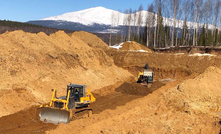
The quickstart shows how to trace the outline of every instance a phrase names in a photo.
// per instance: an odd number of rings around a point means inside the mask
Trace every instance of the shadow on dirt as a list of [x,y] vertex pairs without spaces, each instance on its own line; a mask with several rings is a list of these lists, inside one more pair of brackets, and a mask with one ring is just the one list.
[[[124,83],[114,90],[113,90],[111,94],[103,96],[101,96],[94,94],[95,98],[97,99],[96,102],[92,103],[91,106],[92,109],[94,114],[98,114],[103,111],[107,109],[112,109],[112,110],[116,109],[117,106],[122,106],[131,101],[135,99],[140,98],[147,95],[160,88],[160,87],[165,85],[164,83],[157,81],[149,88],[140,84],[141,83],[128,83],[126,82]],[[105,90],[104,88],[103,90]]]
[[156,90],[162,86],[166,85],[165,84],[161,82],[157,81],[155,82],[150,86],[152,87],[148,87],[144,85],[143,85],[140,83],[126,83],[128,82],[123,83],[120,87],[116,88],[116,90],[114,91],[120,92],[124,94],[133,95],[138,95],[145,96],[149,94],[150,93],[151,93]]
[[47,131],[51,129],[55,129],[56,127],[57,126],[49,123],[45,123],[41,122],[38,115],[39,109],[36,107],[31,107],[31,108],[21,111],[17,113],[1,117],[0,120],[0,133],[3,134],[40,134],[44,134],[46,130]]

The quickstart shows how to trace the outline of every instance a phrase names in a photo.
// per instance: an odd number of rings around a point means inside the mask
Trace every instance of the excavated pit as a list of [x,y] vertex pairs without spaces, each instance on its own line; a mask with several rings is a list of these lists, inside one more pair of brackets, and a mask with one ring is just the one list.
[[[178,79],[187,77],[191,75],[193,73],[189,70],[180,68],[174,69],[168,69],[170,68],[165,69],[158,67],[150,67],[150,68],[154,73],[154,77],[155,81],[157,79]],[[122,67],[127,70],[136,77],[138,76],[138,72],[142,72],[143,68],[144,67],[136,66],[132,66],[128,67]]]
[[[149,94],[163,86],[165,86],[167,82],[178,79],[177,78],[176,72],[177,73],[181,74],[181,72],[186,75],[183,76],[188,76],[190,72],[180,71],[175,71],[171,74],[171,72],[167,72],[167,70],[157,69],[153,68],[154,72],[160,75],[155,75],[155,79],[153,85],[149,88],[139,83],[136,83],[132,77],[130,81],[129,81],[118,83],[115,85],[108,86],[100,89],[95,90],[93,93],[96,98],[96,102],[95,102],[91,104],[91,108],[93,109],[93,114],[98,114],[108,109],[114,110],[116,107],[125,105],[127,103],[132,101],[132,100],[140,98],[145,96]],[[35,106],[26,110],[13,114],[1,117],[0,120],[0,133],[8,134],[21,133],[29,134],[30,133],[35,133],[42,134],[52,129],[55,129],[57,126],[53,124],[49,123],[45,123],[41,122],[38,116],[38,114],[39,110],[37,106]],[[143,69],[140,67],[132,67],[130,68],[124,68],[130,71],[134,75],[135,79],[139,71]],[[165,77],[169,75],[166,74],[170,74],[171,77]]]
[[[116,50],[110,49],[107,45],[97,38],[88,33],[82,32],[76,33],[69,36],[60,31],[47,37],[44,33],[32,34],[17,31],[0,35],[1,53],[1,83],[0,100],[1,104],[0,133],[8,134],[21,133],[44,133],[47,131],[54,134],[68,132],[74,128],[74,132],[79,133],[105,132],[110,133],[139,133],[146,132],[147,128],[149,133],[164,133],[168,132],[175,133],[191,133],[196,128],[195,134],[204,129],[218,128],[213,126],[215,120],[208,115],[206,119],[202,115],[187,114],[195,110],[189,108],[198,108],[198,104],[191,103],[193,107],[189,107],[188,102],[200,102],[194,98],[202,97],[201,100],[210,102],[211,97],[206,95],[210,92],[214,93],[214,89],[216,89],[215,95],[219,95],[219,83],[221,71],[216,71],[216,69],[211,69],[208,71],[213,73],[214,78],[210,78],[210,72],[206,77],[208,78],[203,81],[204,76],[196,79],[192,79],[205,71],[208,67],[213,66],[220,68],[221,62],[220,56],[199,56],[183,54],[146,53],[124,50]],[[59,89],[59,93],[66,93],[65,85],[71,82],[86,84],[91,90],[98,101],[90,105],[94,114],[93,118],[74,120],[67,124],[56,125],[39,122],[38,111],[37,105],[39,101],[45,103],[49,101],[51,96],[50,88],[55,88]],[[147,62],[150,68],[154,73],[154,84],[149,88],[140,84],[136,83],[138,72],[141,71]],[[176,86],[185,80],[188,80],[182,84],[188,87]],[[199,95],[203,90],[205,94]],[[220,106],[217,102],[215,108]],[[196,95],[191,98],[187,97],[192,95]],[[171,124],[167,124],[170,118]],[[183,131],[183,127],[188,128]],[[202,107],[199,107],[199,113]],[[184,94],[185,90],[189,91]],[[201,89],[197,88],[201,85]],[[220,75],[216,76],[217,72]],[[183,103],[185,99],[187,102]],[[172,124],[175,120],[177,122]],[[193,92],[198,91],[198,93]]]

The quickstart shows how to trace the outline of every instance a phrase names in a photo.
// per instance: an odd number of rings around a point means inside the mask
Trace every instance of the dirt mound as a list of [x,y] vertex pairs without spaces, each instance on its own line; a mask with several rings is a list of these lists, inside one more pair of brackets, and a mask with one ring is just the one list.
[[0,97],[0,103],[1,101],[0,109],[1,107],[0,115],[2,116],[17,112],[22,109],[28,108],[33,105],[37,105],[36,104],[38,101],[30,91],[24,88],[14,88],[14,86],[12,90],[7,90],[7,93],[6,93]]
[[88,45],[91,47],[96,48],[100,48],[104,50],[105,50],[109,48],[107,44],[105,43],[99,38],[95,35],[84,31],[76,31],[78,32],[73,32],[75,33],[71,34],[71,36],[75,36],[78,37]]
[[167,104],[167,105],[172,106],[178,110],[182,111],[183,112],[184,111],[190,114],[216,114],[217,112],[221,112],[221,106],[220,108],[221,102],[221,86],[220,82],[221,76],[221,70],[218,68],[213,67],[209,67],[205,72],[194,79],[193,80],[191,79],[187,80],[180,84],[176,87],[170,90],[166,93],[164,94],[164,98]]
[[[75,132],[80,133],[138,133],[183,133],[220,133],[220,126],[219,121],[220,117],[220,88],[220,84],[221,70],[218,68],[210,67],[204,73],[193,79],[187,80],[178,84],[178,81],[170,82],[166,85],[156,90],[152,93],[142,98],[137,99],[127,103],[123,106],[118,106],[115,110],[111,109],[107,109],[99,114],[94,114],[92,118],[83,119],[76,121],[70,122],[70,124],[64,125],[62,124],[58,125],[57,129],[47,132],[50,133],[60,133],[68,131],[73,127],[77,128]],[[123,100],[126,98],[122,98],[122,102]]]
[[152,53],[152,50],[151,50],[143,45],[140,44],[134,41],[126,41],[128,42],[124,42],[121,46],[123,46],[119,49],[122,50],[135,50],[133,51],[138,50],[142,50],[146,51],[150,53]]
[[[49,36],[41,32],[37,34],[28,33],[18,30],[19,31],[7,32],[0,35],[0,74],[1,72],[0,81],[1,82],[0,89],[0,100],[5,103],[0,105],[1,109],[5,109],[0,112],[0,117],[4,115],[10,114],[39,103],[36,102],[44,103],[49,101],[51,97],[51,89],[54,88],[58,89],[58,96],[66,94],[66,85],[70,83],[85,84],[93,91],[95,89],[99,89],[106,86],[115,84],[116,82],[124,80],[131,77],[131,74],[127,71],[114,65],[113,59],[108,56],[102,49],[96,49],[91,47],[75,35],[70,36],[62,31],[59,31],[50,35]],[[98,37],[90,36],[92,40],[96,41]],[[16,87],[21,88],[23,90],[16,90]]]

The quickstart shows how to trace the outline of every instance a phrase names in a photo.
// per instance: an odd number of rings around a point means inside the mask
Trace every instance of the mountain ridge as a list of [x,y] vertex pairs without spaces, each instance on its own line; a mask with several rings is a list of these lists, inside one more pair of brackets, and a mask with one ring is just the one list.
[[[72,22],[80,23],[84,25],[93,25],[95,23],[100,24],[111,25],[111,23],[107,21],[109,20],[112,13],[113,12],[115,13],[119,11],[116,11],[99,6],[100,7],[94,7],[87,9],[82,10],[74,12],[70,12],[55,16],[44,18],[40,20],[55,20],[59,21],[60,20]],[[101,12],[104,11],[105,9],[105,12]],[[98,15],[99,13],[99,17]]]
[[[108,9],[104,7],[98,6],[99,7],[94,7],[78,11],[65,13],[60,15],[49,17],[34,21],[29,21],[28,23],[39,25],[47,26],[57,28],[73,30],[82,30],[90,32],[106,33],[110,33],[112,31],[109,29],[114,28],[113,33],[119,32],[120,31],[120,27],[129,25],[128,22],[125,22],[125,18],[127,18],[129,14],[121,13],[121,12],[110,9]],[[142,12],[142,21],[141,26],[144,27],[146,26],[146,17],[150,15],[153,15],[153,13],[146,11],[142,10],[142,11],[132,13],[132,19],[130,25],[133,26],[138,26],[137,22],[138,18],[134,18],[134,16],[138,16],[140,12]],[[173,20],[174,19],[170,18],[163,17],[163,25],[166,26],[173,27]],[[174,27],[182,29],[184,21],[182,20],[176,20],[176,26]],[[186,22],[187,25],[189,29],[197,28],[196,27],[197,23],[193,22]],[[209,29],[213,28],[213,26],[209,24]],[[198,26],[203,27],[203,23]],[[157,17],[156,13],[155,15],[155,19]],[[154,26],[155,27],[156,25],[156,21]]]

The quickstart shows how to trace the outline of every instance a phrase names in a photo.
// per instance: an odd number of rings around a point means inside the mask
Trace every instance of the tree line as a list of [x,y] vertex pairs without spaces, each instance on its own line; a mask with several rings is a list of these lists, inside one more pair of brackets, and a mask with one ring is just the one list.
[[[181,46],[221,46],[221,0],[154,0],[149,6],[148,4],[147,12],[144,12],[142,4],[139,6],[138,10],[133,10],[130,8],[124,11],[125,14],[127,14],[123,19],[123,25],[119,28],[119,23],[120,19],[119,14],[113,14],[111,18],[111,29],[109,45],[113,44],[113,42],[118,43],[125,41],[133,40],[146,45],[147,47],[154,48],[176,47]],[[116,28],[121,29],[116,33],[115,38],[112,38],[113,29],[117,29]]]
[[[7,31],[22,30],[26,32],[34,33],[43,32],[48,35],[52,33],[54,33],[58,31],[59,30],[61,29],[47,27],[43,26],[37,25],[26,23],[19,22],[6,20],[0,20],[0,34],[1,34]],[[69,30],[63,30],[67,33],[71,33],[75,31]]]

